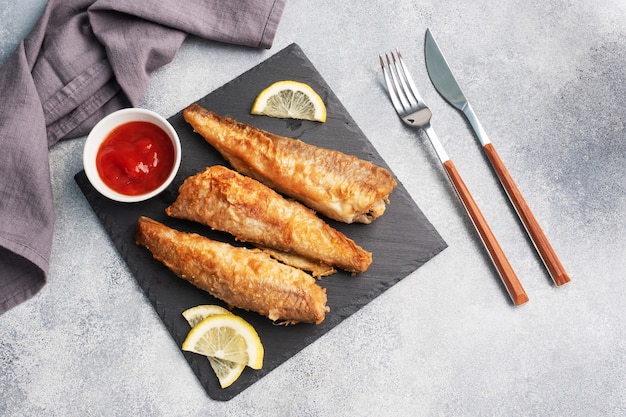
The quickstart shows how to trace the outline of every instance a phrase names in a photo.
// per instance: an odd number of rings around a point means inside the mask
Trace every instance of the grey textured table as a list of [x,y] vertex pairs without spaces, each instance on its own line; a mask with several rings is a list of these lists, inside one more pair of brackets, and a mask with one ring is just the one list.
[[[208,398],[98,221],[75,182],[74,175],[81,169],[82,138],[58,144],[50,152],[56,222],[49,281],[38,296],[0,316],[0,416],[148,415],[153,416],[285,416],[474,415],[617,416],[626,414],[626,344],[622,297],[626,290],[626,193],[623,181],[626,175],[626,2],[619,0],[597,2],[556,0],[538,1],[371,1],[357,5],[331,1],[289,0],[272,50],[261,51],[189,39],[172,63],[155,74],[142,106],[169,116],[294,42],[299,44],[450,247],[347,320],[230,401],[219,403]],[[483,211],[529,295],[531,301],[519,308],[513,307],[425,136],[404,127],[393,111],[382,84],[377,54],[398,47],[403,53],[434,116],[433,125]],[[428,79],[423,60],[423,36],[429,26],[454,67],[483,124],[573,279],[559,289],[551,283],[466,122],[437,95]],[[0,6],[0,61],[5,59],[22,37],[26,35],[45,6],[42,0],[1,1]]]

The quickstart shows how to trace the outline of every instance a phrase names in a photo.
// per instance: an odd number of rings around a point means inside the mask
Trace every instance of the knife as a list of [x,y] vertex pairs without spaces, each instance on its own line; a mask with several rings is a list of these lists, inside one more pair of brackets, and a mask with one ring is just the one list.
[[501,183],[542,260],[554,283],[560,286],[570,281],[571,279],[518,188],[487,135],[469,102],[455,78],[444,56],[428,28],[425,37],[425,59],[427,71],[433,85],[440,95],[454,107],[463,113],[472,127]]

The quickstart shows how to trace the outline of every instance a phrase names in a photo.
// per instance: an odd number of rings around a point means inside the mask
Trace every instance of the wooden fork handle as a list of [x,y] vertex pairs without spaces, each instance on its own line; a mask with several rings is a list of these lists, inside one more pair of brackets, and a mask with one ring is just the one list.
[[514,304],[518,306],[528,301],[528,297],[518,278],[490,228],[472,196],[457,170],[454,164],[451,160],[446,160],[443,164],[451,181],[454,185],[455,189],[483,242]]
[[541,257],[552,279],[557,286],[563,285],[571,280],[560,260],[544,233],[542,229],[512,178],[497,152],[490,142],[483,147],[492,165],[517,213],[525,227],[527,232]]

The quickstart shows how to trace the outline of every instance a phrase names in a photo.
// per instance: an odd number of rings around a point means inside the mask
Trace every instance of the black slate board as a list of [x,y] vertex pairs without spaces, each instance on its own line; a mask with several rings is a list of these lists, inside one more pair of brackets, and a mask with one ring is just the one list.
[[[218,400],[229,400],[330,330],[370,301],[411,273],[446,247],[445,243],[416,205],[400,183],[390,197],[391,202],[385,214],[370,225],[355,224],[349,225],[327,221],[373,254],[373,263],[368,271],[356,277],[342,272],[323,279],[320,284],[327,289],[329,312],[321,325],[301,324],[290,326],[278,326],[257,314],[239,310],[233,311],[250,322],[257,330],[266,349],[263,370],[255,371],[248,368],[231,387],[222,390],[206,358],[192,353],[181,351],[211,398]],[[252,69],[197,102],[203,106],[218,113],[278,134],[298,139],[320,146],[339,150],[388,167],[356,124],[298,45],[292,44]],[[182,111],[168,119],[180,135],[183,152],[181,168],[173,184],[162,194],[146,202],[130,204],[116,203],[101,196],[89,183],[83,170],[76,175],[75,179],[149,300],[178,345],[182,344],[190,328],[181,314],[185,309],[201,304],[225,304],[172,274],[166,267],[154,260],[148,251],[134,243],[134,231],[138,217],[145,215],[179,230],[194,232],[239,246],[230,236],[190,222],[167,218],[164,209],[175,200],[178,188],[185,178],[215,164],[228,165],[217,152],[209,145],[183,120]],[[281,79],[291,79],[308,83],[320,94],[327,106],[328,116],[326,123],[279,119],[250,115],[249,111],[254,98],[265,87]]]

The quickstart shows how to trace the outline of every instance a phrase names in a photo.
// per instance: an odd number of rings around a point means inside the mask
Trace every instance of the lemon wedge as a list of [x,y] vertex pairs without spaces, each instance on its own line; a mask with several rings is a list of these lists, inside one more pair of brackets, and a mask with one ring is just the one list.
[[191,327],[193,327],[208,316],[219,314],[231,314],[231,312],[227,309],[218,305],[199,305],[185,310],[182,314],[187,321]]
[[215,314],[207,317],[194,326],[188,334],[182,345],[183,350],[196,353],[220,360],[244,364],[254,369],[261,369],[263,363],[264,349],[256,330],[242,318],[233,314]]
[[301,119],[322,122],[326,122],[326,107],[323,101],[317,92],[307,84],[300,82],[289,80],[284,80],[275,83],[262,90],[256,98],[251,109],[251,114],[263,115],[280,118],[284,118]]

